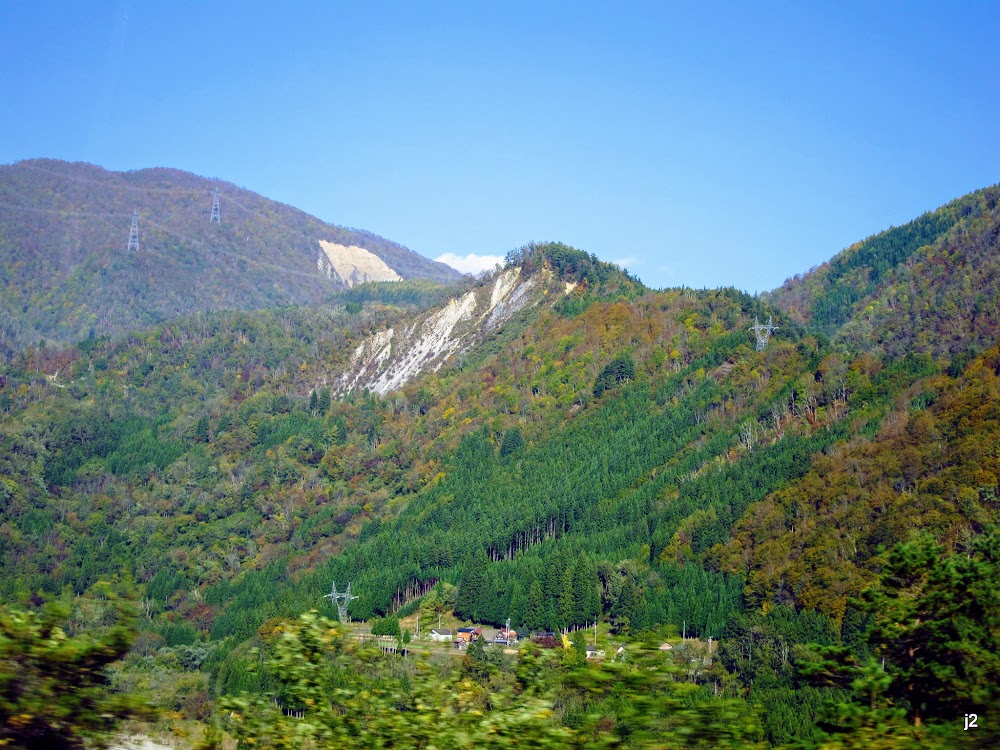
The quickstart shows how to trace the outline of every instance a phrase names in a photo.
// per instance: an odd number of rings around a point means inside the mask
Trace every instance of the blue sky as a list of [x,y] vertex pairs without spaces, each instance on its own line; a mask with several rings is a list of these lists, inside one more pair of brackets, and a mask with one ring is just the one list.
[[95,163],[114,170],[169,166],[228,180],[337,224],[371,230],[428,256],[497,256],[532,240],[559,240],[625,265],[651,286],[731,286],[761,292],[825,260],[852,242],[1000,179],[1000,5],[994,2],[496,3],[59,2],[0,0],[0,164],[40,156]]

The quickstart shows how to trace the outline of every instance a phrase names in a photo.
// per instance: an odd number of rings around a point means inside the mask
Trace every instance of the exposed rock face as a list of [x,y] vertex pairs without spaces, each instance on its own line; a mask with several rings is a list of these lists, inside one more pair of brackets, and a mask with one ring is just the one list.
[[369,281],[399,281],[402,277],[379,257],[365,249],[353,245],[347,246],[323,240],[319,240],[321,250],[317,263],[319,271],[331,279],[335,275],[350,287]]
[[380,331],[367,339],[355,351],[348,370],[342,375],[336,387],[337,392],[365,389],[383,395],[399,388],[422,372],[438,370],[450,356],[466,351],[486,335],[500,327],[522,309],[539,301],[542,286],[536,277],[522,278],[520,267],[511,267],[498,274],[490,284],[474,289],[460,297],[449,301],[444,307],[426,314],[404,328]]

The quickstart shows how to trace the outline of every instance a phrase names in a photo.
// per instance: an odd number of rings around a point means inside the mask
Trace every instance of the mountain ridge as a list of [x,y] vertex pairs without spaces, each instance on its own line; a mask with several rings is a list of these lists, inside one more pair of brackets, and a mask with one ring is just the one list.
[[[363,265],[356,275],[335,273],[320,240],[342,249],[355,248],[392,270],[379,278],[429,279],[443,283],[457,281],[462,274],[369,232],[330,225],[299,210],[228,183],[165,167],[116,173],[91,164],[39,159],[0,166],[0,293],[8,321],[18,326],[25,341],[49,338],[66,341],[85,337],[92,328],[99,336],[147,326],[183,313],[225,308],[249,309],[288,304],[314,304],[367,278]],[[127,251],[132,210],[138,210],[139,251]],[[210,222],[213,189],[221,188],[221,222]]]
[[914,350],[941,356],[953,356],[973,346],[981,350],[991,345],[1000,319],[1000,295],[1000,185],[993,185],[962,196],[901,226],[891,228],[852,245],[812,271],[786,280],[781,286],[761,296],[796,321],[861,348],[873,348],[899,356]]

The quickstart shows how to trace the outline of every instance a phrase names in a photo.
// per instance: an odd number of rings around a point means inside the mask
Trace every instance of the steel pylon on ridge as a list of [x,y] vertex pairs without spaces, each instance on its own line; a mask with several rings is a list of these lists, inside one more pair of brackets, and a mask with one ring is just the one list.
[[769,317],[767,325],[760,324],[759,320],[755,315],[755,324],[747,330],[754,331],[756,335],[756,350],[761,351],[765,350],[771,336],[774,331],[779,330],[779,327],[773,325],[773,317]]
[[218,188],[215,188],[213,195],[213,204],[210,217],[210,223],[214,221],[221,224],[221,220]]
[[138,209],[135,209],[133,214],[127,249],[126,251],[139,250],[138,216]]

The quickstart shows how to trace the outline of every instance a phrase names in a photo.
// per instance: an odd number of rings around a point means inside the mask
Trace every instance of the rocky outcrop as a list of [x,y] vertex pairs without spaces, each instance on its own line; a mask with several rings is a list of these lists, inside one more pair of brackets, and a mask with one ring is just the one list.
[[451,300],[443,307],[425,314],[406,326],[386,329],[372,335],[357,347],[346,372],[341,375],[336,387],[338,393],[366,389],[382,395],[398,389],[421,373],[439,370],[449,358],[467,350],[490,333],[498,329],[524,308],[538,302],[542,296],[542,286],[537,276],[525,278],[517,266],[500,271],[490,282]]

